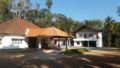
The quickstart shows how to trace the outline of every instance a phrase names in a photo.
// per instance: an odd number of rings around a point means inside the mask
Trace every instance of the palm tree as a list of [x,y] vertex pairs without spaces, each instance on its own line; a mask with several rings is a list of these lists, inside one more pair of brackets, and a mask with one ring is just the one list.
[[47,0],[46,3],[46,5],[48,8],[50,10],[53,3],[52,0]]
[[113,24],[114,20],[112,20],[112,17],[108,16],[105,20],[106,24],[105,22],[105,29],[104,29],[107,34],[108,40],[108,46],[111,47],[111,43],[112,37],[111,38],[113,31]]
[[48,9],[48,13],[47,16],[48,22],[47,21],[49,27],[50,26],[51,26],[52,14],[51,10],[50,12],[51,8],[52,4],[53,4],[52,0],[46,0],[46,5]]

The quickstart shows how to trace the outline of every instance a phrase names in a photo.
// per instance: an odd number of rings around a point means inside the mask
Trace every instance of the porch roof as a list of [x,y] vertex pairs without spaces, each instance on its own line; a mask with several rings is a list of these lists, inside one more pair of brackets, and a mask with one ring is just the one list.
[[34,29],[30,29],[30,30],[27,36],[28,37],[42,36],[43,37],[69,37],[68,33],[65,32],[57,28],[53,27],[49,27],[47,28]]

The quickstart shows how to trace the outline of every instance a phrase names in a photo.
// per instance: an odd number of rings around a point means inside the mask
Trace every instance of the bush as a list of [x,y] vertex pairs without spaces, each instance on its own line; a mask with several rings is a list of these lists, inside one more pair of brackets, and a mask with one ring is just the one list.
[[88,50],[84,48],[80,48],[78,49],[73,49],[61,52],[62,54],[69,55],[79,55],[83,54],[83,53],[88,51]]

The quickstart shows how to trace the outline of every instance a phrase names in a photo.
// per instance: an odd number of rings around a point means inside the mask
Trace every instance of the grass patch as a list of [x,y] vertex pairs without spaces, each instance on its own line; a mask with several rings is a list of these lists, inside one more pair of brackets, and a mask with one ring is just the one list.
[[84,52],[88,52],[88,50],[84,48],[79,48],[77,49],[73,49],[61,52],[61,54],[70,55],[80,55],[84,53]]

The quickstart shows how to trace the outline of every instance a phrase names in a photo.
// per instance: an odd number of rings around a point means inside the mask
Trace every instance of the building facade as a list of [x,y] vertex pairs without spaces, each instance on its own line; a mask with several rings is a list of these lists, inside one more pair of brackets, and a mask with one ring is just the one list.
[[74,40],[73,38],[74,44],[74,46],[87,47],[103,47],[102,40],[102,32],[98,30],[96,30],[85,25],[83,26],[82,26],[74,32],[75,36]]

